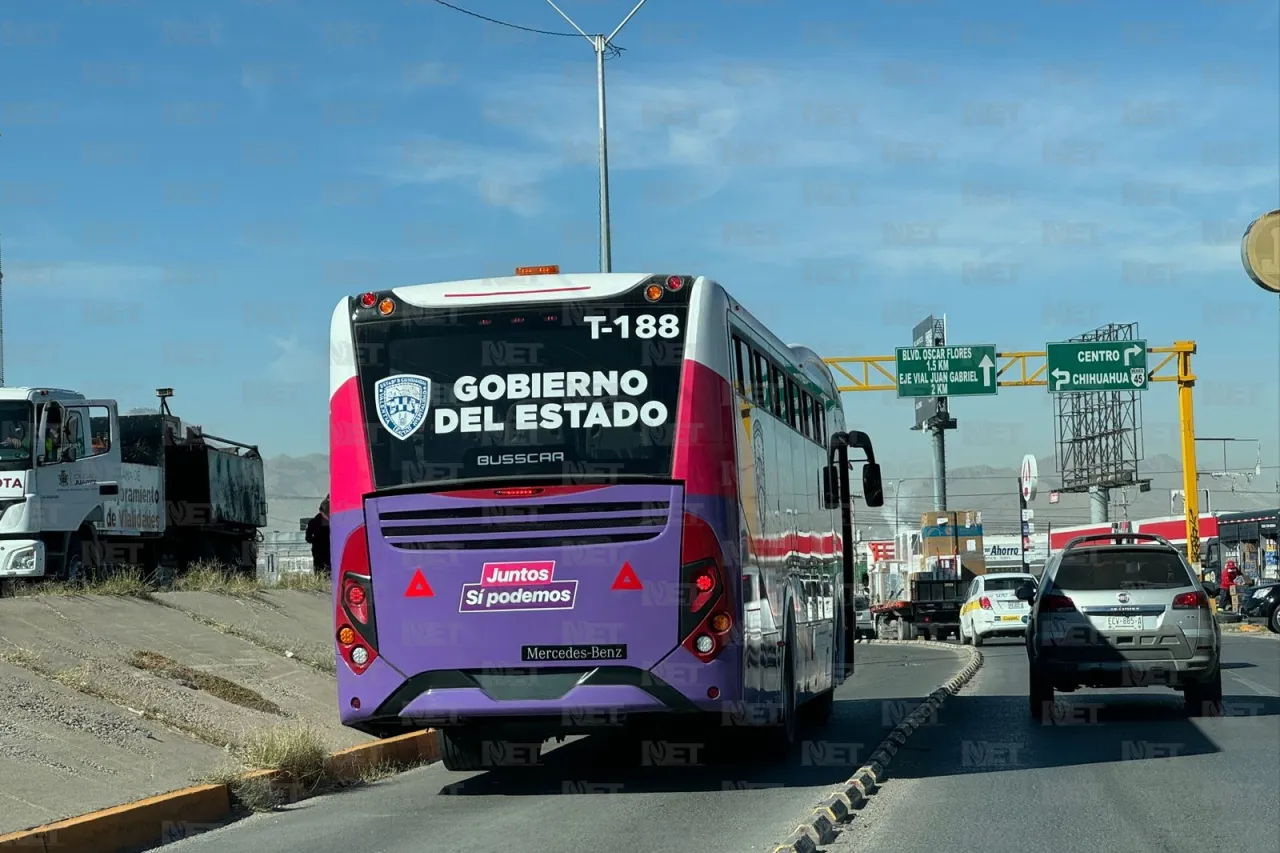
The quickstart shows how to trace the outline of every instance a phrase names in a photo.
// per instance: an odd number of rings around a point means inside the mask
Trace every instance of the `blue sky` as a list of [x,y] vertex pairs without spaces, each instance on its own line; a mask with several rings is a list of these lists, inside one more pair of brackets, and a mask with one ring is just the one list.
[[[927,313],[947,313],[952,341],[1030,351],[1109,322],[1136,322],[1152,345],[1195,339],[1199,433],[1263,438],[1268,465],[1277,459],[1279,307],[1244,276],[1238,239],[1250,219],[1280,204],[1278,5],[1274,0],[1171,0],[1141,3],[880,1],[784,3],[780,0],[650,1],[616,40],[626,51],[608,66],[614,270],[701,272],[719,279],[786,338],[830,355],[889,355]],[[5,264],[6,382],[60,385],[147,406],[157,386],[175,387],[174,410],[215,433],[259,442],[268,455],[325,450],[328,317],[339,296],[368,288],[509,273],[516,265],[558,263],[566,272],[597,270],[594,60],[586,40],[506,31],[425,0],[373,4],[276,0],[219,3],[70,0],[0,7],[0,222]],[[952,464],[1015,464],[1025,451],[1052,452],[1052,410],[1045,389],[1004,389],[996,399],[953,400]],[[911,404],[882,393],[846,395],[855,420],[872,430],[888,463],[901,471],[927,464],[927,441],[911,430]],[[1146,395],[1147,455],[1176,449],[1176,398],[1171,385],[1154,385]],[[557,32],[568,28],[542,0],[462,0],[457,4],[489,16]],[[559,4],[588,31],[612,30],[631,2],[567,0]]]

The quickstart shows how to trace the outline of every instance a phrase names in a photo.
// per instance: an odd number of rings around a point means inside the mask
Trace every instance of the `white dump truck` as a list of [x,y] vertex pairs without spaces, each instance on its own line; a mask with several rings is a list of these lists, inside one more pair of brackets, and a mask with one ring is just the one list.
[[120,415],[115,399],[93,399],[71,390],[36,387],[0,387],[0,580],[49,577],[71,581],[113,566],[164,567],[178,572],[195,560],[215,560],[252,573],[267,513],[263,464],[256,447],[205,434],[199,426],[186,426],[167,409],[172,389],[159,389],[159,413]]

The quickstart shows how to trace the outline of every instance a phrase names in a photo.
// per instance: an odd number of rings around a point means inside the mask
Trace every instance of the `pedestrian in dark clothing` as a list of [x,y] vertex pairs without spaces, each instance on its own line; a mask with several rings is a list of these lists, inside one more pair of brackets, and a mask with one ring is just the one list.
[[329,500],[327,496],[321,504],[317,515],[312,518],[308,524],[305,536],[311,547],[316,574],[331,575],[330,541]]

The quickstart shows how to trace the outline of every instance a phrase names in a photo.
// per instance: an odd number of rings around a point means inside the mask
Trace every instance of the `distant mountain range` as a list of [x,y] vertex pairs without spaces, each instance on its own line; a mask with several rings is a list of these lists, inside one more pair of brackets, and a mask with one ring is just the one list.
[[[329,458],[324,453],[296,457],[281,455],[265,460],[265,468],[270,520],[268,530],[298,531],[299,520],[314,515],[322,498],[328,493]],[[1017,533],[1018,525],[1017,469],[976,466],[948,470],[948,509],[981,511],[986,533]],[[856,505],[856,525],[866,539],[892,536],[896,523],[903,529],[918,528],[922,514],[933,509],[931,477],[916,476],[897,478],[887,468],[884,472],[885,505],[877,510]],[[1160,453],[1139,464],[1139,475],[1152,480],[1150,492],[1140,493],[1137,488],[1111,491],[1110,519],[1124,519],[1126,507],[1129,519],[1164,516],[1183,512],[1180,498],[1171,508],[1169,491],[1182,488],[1180,460]],[[1216,510],[1229,511],[1280,507],[1274,482],[1246,481],[1242,473],[1233,479],[1200,475],[1201,511]],[[1049,495],[1061,482],[1053,473],[1056,463],[1052,456],[1038,459],[1040,482],[1037,498],[1032,502],[1037,533],[1047,528],[1089,523],[1090,507],[1088,494],[1061,494],[1058,504],[1049,504]]]
[[327,454],[311,454],[299,457],[280,455],[264,460],[264,468],[268,501],[269,530],[295,531],[299,530],[299,519],[308,518],[316,514],[320,502],[329,491],[329,460]]

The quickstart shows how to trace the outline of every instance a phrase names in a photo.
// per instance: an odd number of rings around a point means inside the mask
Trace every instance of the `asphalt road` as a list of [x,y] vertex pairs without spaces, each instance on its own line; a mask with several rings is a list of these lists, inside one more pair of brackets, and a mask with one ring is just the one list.
[[[437,763],[364,788],[305,801],[280,812],[257,816],[165,846],[165,853],[240,853],[249,849],[277,853],[417,853],[425,849],[544,853],[551,850],[609,850],[614,853],[698,850],[702,853],[746,853],[769,850],[872,753],[889,730],[926,696],[960,670],[965,658],[943,649],[859,644],[855,678],[837,694],[835,714],[826,728],[805,733],[805,742],[792,763],[768,765],[729,759],[694,766],[644,767],[635,753],[625,754],[623,745],[592,737],[568,741],[545,754],[544,766],[516,772],[450,773]],[[673,731],[671,743],[683,742]]]
[[1016,641],[996,640],[983,647],[984,666],[960,694],[947,700],[935,725],[918,730],[893,760],[889,781],[826,853],[878,850],[981,850],[985,853],[1073,853],[1228,850],[1232,853],[1276,853],[1280,848],[1280,642],[1266,637],[1227,636],[1224,642],[1226,712],[1222,718],[1189,719],[1182,713],[1180,694],[1156,688],[1126,691],[1083,690],[1057,696],[1054,722],[1034,725],[1028,716],[1025,649]]

